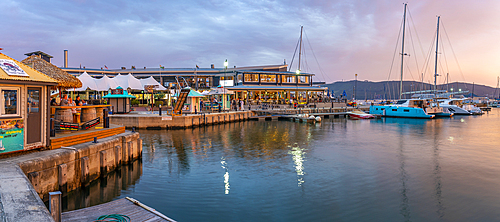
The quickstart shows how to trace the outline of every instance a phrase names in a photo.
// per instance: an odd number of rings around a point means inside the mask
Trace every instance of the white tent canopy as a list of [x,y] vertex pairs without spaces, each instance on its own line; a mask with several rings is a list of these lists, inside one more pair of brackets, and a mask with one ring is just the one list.
[[144,79],[140,79],[140,81],[142,85],[142,86],[144,89],[146,85],[153,85],[158,87],[155,87],[155,90],[166,90],[166,88],[164,87],[159,83],[151,76],[148,78]]
[[110,89],[116,89],[118,86],[118,84],[112,79],[105,75],[100,79],[95,79],[95,80],[97,87],[96,91],[106,91]]
[[71,89],[67,91],[85,91],[88,89],[92,90],[96,90],[97,88],[96,81],[95,83],[95,78],[91,77],[86,71],[84,73],[77,77],[82,83],[82,87],[81,88]]
[[142,90],[144,89],[143,86],[140,81],[131,74],[130,73],[127,75],[120,75],[120,74],[113,78],[111,79],[114,80],[117,84],[117,85],[123,87],[121,88],[126,89],[130,88],[134,90]]

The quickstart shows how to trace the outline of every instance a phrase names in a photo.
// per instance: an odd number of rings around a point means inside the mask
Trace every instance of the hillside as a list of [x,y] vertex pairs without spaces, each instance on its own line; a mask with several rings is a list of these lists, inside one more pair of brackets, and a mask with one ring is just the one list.
[[[357,81],[356,99],[362,100],[363,99],[397,99],[399,92],[399,81],[370,82],[371,81]],[[470,91],[463,95],[470,97],[474,89],[474,97],[481,97],[498,98],[499,90],[495,93],[495,88],[483,85],[481,85],[459,82],[453,82],[448,85],[448,89],[453,88],[453,91],[457,91],[460,89],[463,91]],[[355,81],[353,79],[352,81],[338,82],[323,85],[329,88],[330,92],[333,90],[336,97],[340,96],[343,92],[345,90],[348,99],[353,98],[353,89],[355,85]],[[417,91],[422,89],[422,83],[413,81],[403,81],[403,92]],[[425,90],[432,89],[433,85],[424,82],[423,86]],[[446,84],[440,85],[436,87],[440,90],[446,90],[447,88]]]

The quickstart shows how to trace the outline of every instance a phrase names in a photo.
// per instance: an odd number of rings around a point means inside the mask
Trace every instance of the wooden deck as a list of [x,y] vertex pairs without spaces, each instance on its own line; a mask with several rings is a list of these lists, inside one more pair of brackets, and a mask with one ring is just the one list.
[[110,128],[92,129],[86,130],[76,131],[66,134],[56,134],[56,136],[50,138],[51,142],[51,149],[56,149],[65,146],[70,146],[87,142],[93,141],[94,137],[100,139],[126,132],[124,126],[114,125],[110,124]]
[[140,221],[157,222],[162,221],[166,221],[175,222],[175,220],[171,219],[157,211],[131,198],[126,197],[121,199],[98,205],[94,206],[73,211],[66,212],[62,213],[62,221],[73,221],[90,222],[95,220],[102,215],[119,214],[125,215],[129,217],[131,222]]

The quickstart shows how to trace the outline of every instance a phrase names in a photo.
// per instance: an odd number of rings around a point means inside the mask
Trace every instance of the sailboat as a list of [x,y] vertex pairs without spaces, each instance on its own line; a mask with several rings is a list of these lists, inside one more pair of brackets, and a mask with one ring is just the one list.
[[[371,105],[369,113],[372,114],[379,115],[385,117],[393,117],[416,118],[426,118],[428,119],[433,118],[436,116],[426,112],[424,108],[420,106],[411,106],[400,104],[396,104],[394,105]],[[407,5],[405,2],[404,7],[403,27],[402,40],[401,65],[401,72],[400,89],[399,98],[400,100],[403,93],[402,90],[403,84],[404,56],[407,55],[404,51],[405,24],[406,20],[406,9]]]

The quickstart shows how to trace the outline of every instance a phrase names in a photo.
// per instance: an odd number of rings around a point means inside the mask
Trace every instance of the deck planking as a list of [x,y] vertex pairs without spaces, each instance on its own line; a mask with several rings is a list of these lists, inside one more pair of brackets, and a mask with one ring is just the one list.
[[[70,221],[91,222],[95,220],[99,217],[103,215],[116,214],[121,214],[130,217],[130,221],[164,222],[165,221],[172,222],[176,222],[157,211],[144,205],[146,207],[141,207],[142,204],[137,201],[133,199],[122,198],[117,200],[102,204],[90,207],[67,212],[62,213],[62,221]],[[139,204],[136,204],[132,201],[135,201]],[[144,209],[149,208],[150,210]]]

